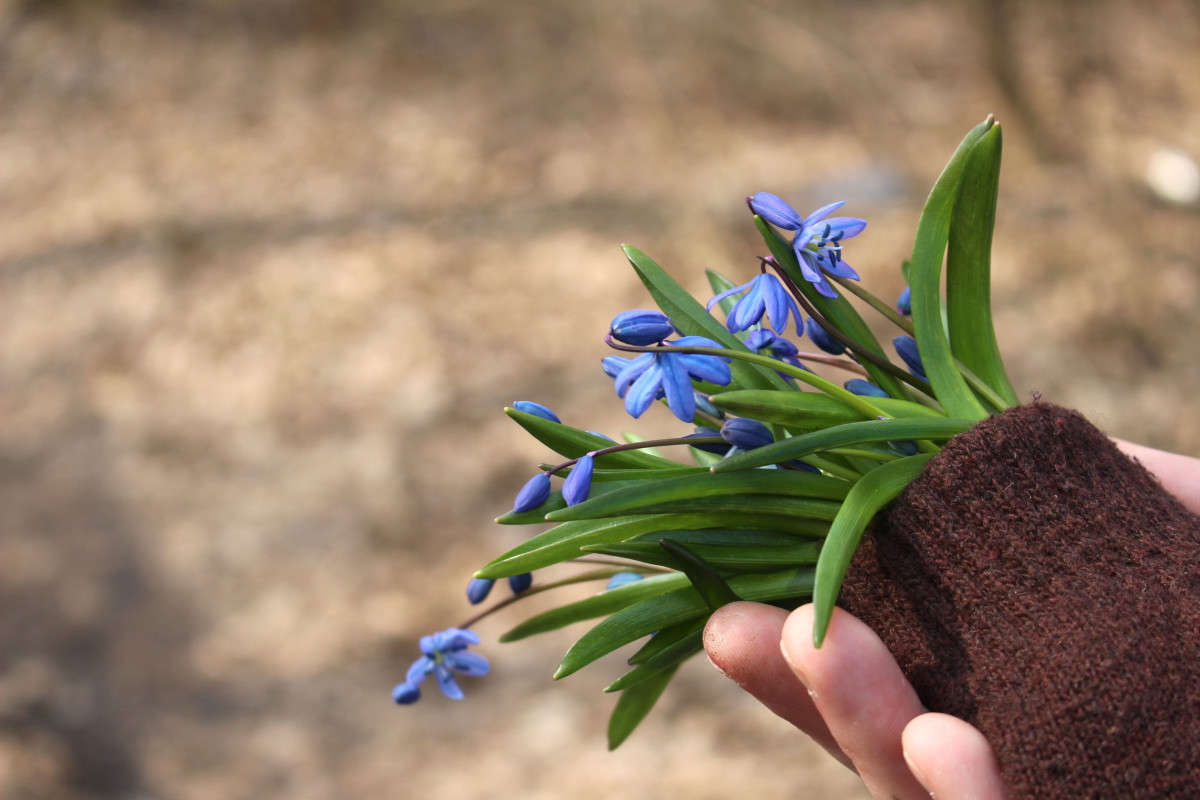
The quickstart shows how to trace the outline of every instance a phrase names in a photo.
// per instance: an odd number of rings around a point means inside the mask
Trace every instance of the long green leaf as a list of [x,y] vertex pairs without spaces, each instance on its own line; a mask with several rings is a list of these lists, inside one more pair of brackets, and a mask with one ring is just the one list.
[[687,621],[661,629],[650,636],[647,640],[628,660],[629,665],[635,665],[652,662],[662,665],[663,653],[675,647],[679,641],[683,640],[697,632],[702,631],[707,622],[707,618],[701,618]]
[[[858,312],[844,297],[828,298],[820,294],[803,276],[796,256],[789,242],[785,239],[761,217],[755,216],[755,223],[762,237],[778,263],[782,265],[785,272],[823,316],[845,334],[864,348],[881,356],[886,357],[878,341]],[[894,397],[904,397],[905,393],[899,381],[891,374],[864,359],[863,365],[874,382]]]
[[990,255],[998,191],[1002,141],[1000,124],[994,124],[972,148],[966,162],[950,228],[946,264],[946,294],[950,345],[955,356],[1002,397],[1010,407],[1019,402],[1007,375],[996,340],[991,311],[990,284]]
[[[643,636],[673,625],[707,615],[708,607],[693,587],[687,586],[619,610],[589,630],[568,650],[555,674],[555,679],[563,678],[608,653]],[[813,569],[808,566],[774,573],[741,575],[729,580],[731,589],[741,598],[754,601],[767,601],[808,596],[812,590]],[[628,585],[635,586],[644,581]]]
[[[753,571],[772,570],[791,565],[815,564],[821,548],[821,541],[794,541],[783,545],[719,544],[699,544],[689,541],[688,548],[710,565],[717,568],[740,571]],[[583,549],[588,552],[627,558],[655,565],[677,567],[671,558],[662,552],[655,541],[642,540],[602,544],[586,545]],[[671,541],[678,541],[675,537],[670,536]]]
[[[777,392],[761,390],[734,390],[713,395],[709,399],[719,408],[740,416],[748,416],[763,422],[772,422],[784,425],[791,430],[812,430],[862,420],[860,416],[832,397],[818,392]],[[945,416],[928,407],[905,400],[871,397],[872,403],[891,417],[939,417]]]
[[[744,344],[732,334],[653,260],[632,245],[623,245],[622,250],[657,304],[682,334],[705,336],[730,349],[746,351]],[[734,384],[746,388],[773,388],[783,390],[792,389],[779,375],[769,369],[736,361],[731,364]]]
[[940,404],[952,416],[978,420],[987,417],[988,413],[957,369],[943,323],[940,285],[943,260],[946,252],[954,206],[958,198],[964,167],[972,149],[994,123],[990,117],[967,134],[937,180],[926,202],[917,230],[910,270],[910,280],[914,331],[924,368]]
[[[727,515],[732,514],[760,514],[780,516],[800,520],[833,520],[839,505],[838,501],[776,495],[745,494],[733,496],[697,496],[668,501],[640,510],[639,513],[706,513]],[[575,510],[576,506],[565,508],[548,515],[548,520],[553,522],[584,518],[584,514]],[[615,508],[613,514],[627,513]],[[797,532],[802,532],[804,528],[796,528]]]
[[636,603],[641,603],[681,589],[690,590],[688,577],[680,572],[650,577],[609,590],[578,601],[543,612],[516,626],[502,635],[498,641],[509,642],[563,627],[573,623],[617,612]]
[[[690,547],[697,546],[788,547],[807,543],[806,540],[823,537],[828,530],[828,523],[807,520],[807,527],[801,533],[794,530],[795,523],[790,523],[788,530],[776,529],[753,529],[742,527],[740,522],[738,528],[722,527],[715,527],[708,529],[681,530],[669,532],[669,537]],[[655,542],[665,534],[657,532],[651,532],[629,537],[625,543],[646,542]]]
[[[976,423],[972,420],[939,417],[880,420],[854,422],[804,434],[731,456],[712,469],[718,473],[748,470],[757,467],[786,461],[824,450],[858,444],[919,439],[946,439],[968,430]],[[550,512],[551,517],[563,511]]]
[[[505,413],[541,442],[567,458],[577,458],[589,452],[612,446],[614,442],[603,437],[506,406]],[[612,467],[621,466],[635,468],[678,468],[680,463],[640,450],[627,450],[602,455],[597,458],[597,464]]]
[[703,650],[703,619],[698,629],[664,649],[652,659],[638,665],[604,688],[604,692],[622,691],[647,679],[664,669],[674,667]]
[[742,496],[748,494],[838,500],[845,496],[848,488],[847,482],[806,472],[773,471],[736,476],[694,475],[651,482],[644,481],[632,482],[618,490],[590,498],[582,503],[555,511],[547,517],[552,521],[561,521],[647,512],[673,502]]
[[881,465],[865,475],[852,489],[831,527],[817,562],[813,596],[815,607],[814,645],[820,647],[824,639],[844,576],[864,531],[877,512],[899,495],[921,473],[932,454],[918,454]]
[[661,671],[621,693],[610,717],[607,734],[609,751],[614,750],[622,744],[653,707],[674,675],[677,668],[673,667]]
[[664,551],[674,557],[678,562],[679,567],[688,577],[692,585],[698,592],[712,611],[739,599],[717,570],[685,546],[666,538],[660,539],[658,543]]

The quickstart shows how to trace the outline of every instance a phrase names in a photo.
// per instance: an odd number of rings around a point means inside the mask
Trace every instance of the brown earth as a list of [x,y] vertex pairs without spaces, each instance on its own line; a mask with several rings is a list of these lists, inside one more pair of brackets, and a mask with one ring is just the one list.
[[[994,302],[1002,347],[1017,389],[1077,408],[1111,434],[1183,452],[1199,453],[1200,231],[1196,208],[1159,202],[1141,179],[1150,153],[1164,145],[1200,156],[1200,11],[1195,4],[849,3],[453,2],[0,2],[0,796],[17,798],[598,797],[864,797],[859,782],[697,660],[688,666],[643,728],[615,755],[602,742],[615,661],[552,685],[552,667],[577,630],[507,647],[493,641],[517,615],[479,625],[494,674],[468,683],[466,703],[430,695],[413,709],[392,706],[388,693],[414,656],[417,637],[466,615],[463,587],[473,567],[519,539],[491,523],[545,454],[499,412],[516,398],[543,401],[572,423],[614,434],[631,426],[598,367],[608,318],[648,301],[615,245],[634,242],[699,293],[705,267],[748,277],[760,250],[740,198],[759,189],[786,194],[806,209],[838,198],[872,224],[848,252],[867,284],[893,297],[924,193],[964,131],[992,111],[1008,138],[995,249]],[[639,430],[678,428],[657,408]]]

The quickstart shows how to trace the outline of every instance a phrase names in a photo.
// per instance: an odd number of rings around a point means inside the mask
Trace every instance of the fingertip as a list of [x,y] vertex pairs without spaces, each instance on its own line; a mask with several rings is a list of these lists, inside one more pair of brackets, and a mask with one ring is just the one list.
[[764,650],[775,648],[787,612],[772,606],[743,601],[726,604],[711,615],[703,631],[703,643],[708,657],[717,669],[740,684],[761,665]]
[[965,721],[946,714],[930,712],[920,715],[909,722],[901,735],[904,758],[910,770],[926,790],[937,796],[976,798],[980,800],[1005,800],[1007,793],[993,751],[982,733]]

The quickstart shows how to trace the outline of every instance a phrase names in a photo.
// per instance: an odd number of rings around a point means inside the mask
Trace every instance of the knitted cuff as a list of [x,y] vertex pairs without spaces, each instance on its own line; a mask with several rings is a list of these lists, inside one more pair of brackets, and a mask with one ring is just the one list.
[[1013,797],[1200,797],[1200,521],[1078,413],[1039,402],[1010,410],[953,439],[865,536],[844,583],[840,603],[880,634],[928,709],[952,714],[977,726],[992,744]]

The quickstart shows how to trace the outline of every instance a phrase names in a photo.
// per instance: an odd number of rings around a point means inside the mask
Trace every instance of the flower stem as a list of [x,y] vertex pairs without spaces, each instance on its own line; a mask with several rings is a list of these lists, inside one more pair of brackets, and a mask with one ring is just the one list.
[[494,613],[524,598],[567,585],[610,578],[621,571],[633,571],[628,568],[624,569],[609,568],[589,571],[541,585],[535,585],[519,594],[513,595],[503,600],[498,602],[468,619],[456,627],[466,629]]
[[[652,448],[660,446],[704,444],[728,444],[721,436],[692,436],[688,437],[677,437],[629,442],[591,451],[594,458],[607,454],[631,450]],[[578,458],[570,459],[547,470],[548,474],[553,474],[577,463]],[[680,348],[681,352],[686,348]]]

